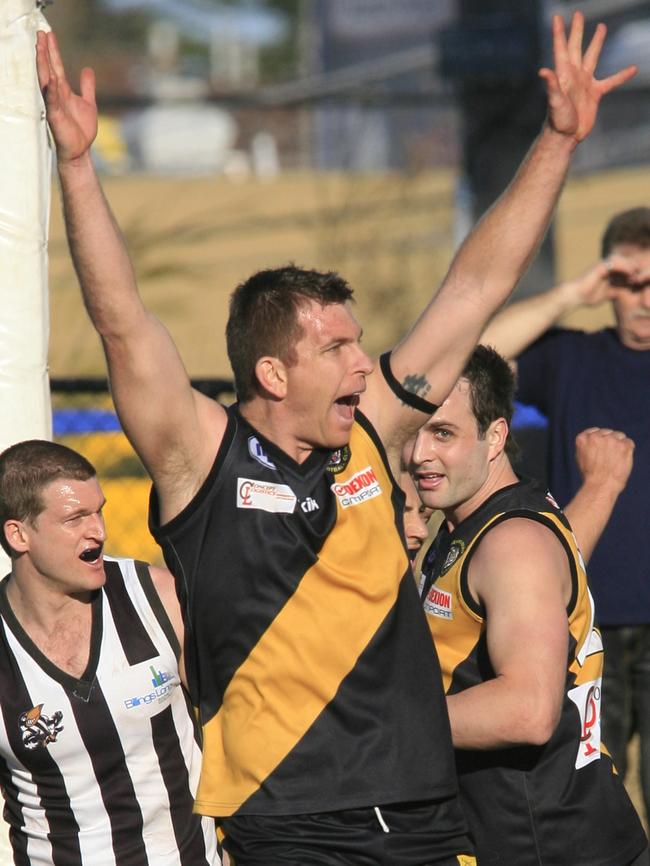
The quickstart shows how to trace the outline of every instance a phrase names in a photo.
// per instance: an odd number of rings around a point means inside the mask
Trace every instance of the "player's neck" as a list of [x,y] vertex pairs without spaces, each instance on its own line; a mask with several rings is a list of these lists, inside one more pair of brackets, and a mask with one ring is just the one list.
[[42,587],[36,595],[33,586],[25,585],[12,574],[7,585],[7,599],[15,617],[32,642],[49,661],[61,670],[77,678],[81,678],[86,670],[90,654],[92,619],[91,593],[84,594],[87,598],[70,596],[44,591]]
[[23,628],[31,637],[34,630],[44,634],[53,633],[68,622],[85,619],[90,612],[93,593],[89,592],[74,594],[67,594],[53,589],[47,585],[46,581],[36,579],[32,576],[17,573],[14,568],[7,584],[6,594],[10,607]]
[[281,405],[272,401],[259,398],[255,398],[247,403],[240,405],[239,410],[242,417],[266,438],[299,464],[304,462],[314,450],[313,446],[299,437],[294,433],[291,415],[283,410]]

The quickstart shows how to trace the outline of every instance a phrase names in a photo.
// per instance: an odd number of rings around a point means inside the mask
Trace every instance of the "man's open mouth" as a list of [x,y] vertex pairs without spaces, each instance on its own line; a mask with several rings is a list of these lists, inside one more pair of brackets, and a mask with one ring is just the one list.
[[335,402],[336,404],[348,406],[355,408],[359,405],[360,398],[358,392],[353,394],[348,395],[338,398]]
[[98,560],[102,553],[102,545],[97,547],[89,548],[83,551],[80,555],[80,559],[85,562],[94,562]]

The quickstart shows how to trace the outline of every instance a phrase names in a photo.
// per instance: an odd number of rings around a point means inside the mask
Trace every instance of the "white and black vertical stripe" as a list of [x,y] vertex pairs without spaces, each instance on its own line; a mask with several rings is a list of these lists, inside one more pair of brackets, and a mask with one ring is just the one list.
[[188,839],[187,828],[192,816],[194,799],[189,788],[187,776],[178,772],[178,768],[183,765],[184,760],[176,732],[171,707],[152,718],[153,743],[159,760],[161,773],[169,796],[170,804],[174,804],[170,814],[178,846],[182,856],[182,863],[192,864],[205,862],[206,854],[205,845],[200,825],[196,825],[196,832]]
[[[70,803],[62,773],[47,749],[36,749],[30,756],[32,768],[30,773],[34,794],[40,801],[50,832],[50,841],[43,845],[51,845],[51,859],[54,866],[81,866],[82,862],[78,839],[79,827]],[[25,753],[19,722],[20,714],[35,705],[16,663],[13,653],[9,651],[0,652],[0,678],[5,696],[0,702],[6,736],[13,754],[18,757]],[[11,775],[3,773],[2,782],[7,794],[14,803],[14,827],[18,826],[15,809],[19,807],[20,800]],[[28,825],[30,820],[22,811],[20,825]],[[7,638],[2,628],[2,642],[8,650]],[[4,760],[2,770],[6,771],[7,765]],[[58,844],[61,839],[66,840],[64,845]],[[30,863],[27,855],[24,863]]]
[[107,578],[104,591],[109,603],[115,628],[126,657],[130,665],[134,665],[156,657],[158,652],[133,604],[129,594],[126,589],[122,575],[116,562],[106,561],[105,566]]
[[[96,778],[101,781],[100,792],[111,826],[113,849],[117,866],[147,866],[148,861],[142,836],[143,826],[142,816],[120,738],[98,682],[93,689],[93,715],[89,714],[83,702],[72,702],[72,708],[79,731],[90,758]],[[102,749],[96,749],[97,729],[102,731]]]
[[[59,669],[45,657],[26,634],[8,606],[4,584],[0,587],[0,777],[6,792],[16,864],[24,866],[218,866],[220,860],[213,821],[193,815],[192,808],[199,773],[200,751],[195,741],[196,727],[177,675],[178,642],[155,593],[148,570],[139,569],[131,560],[107,560],[107,587],[96,595],[92,605],[92,626],[88,667],[79,680]],[[29,730],[48,734],[55,724],[60,729],[28,751],[19,717],[41,703],[43,715]]]

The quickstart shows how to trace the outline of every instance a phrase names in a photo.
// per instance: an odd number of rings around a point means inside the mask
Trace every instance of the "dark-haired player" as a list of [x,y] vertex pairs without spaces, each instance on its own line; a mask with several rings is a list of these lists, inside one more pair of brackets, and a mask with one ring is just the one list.
[[[625,866],[648,863],[647,842],[639,821],[599,734],[603,653],[583,561],[570,525],[549,494],[535,482],[519,480],[508,458],[514,377],[508,363],[493,350],[478,345],[448,398],[423,426],[414,443],[411,465],[423,503],[444,512],[444,523],[423,562],[421,591],[424,607],[441,664],[454,745],[462,805],[468,819],[479,863],[502,863],[532,866],[555,864]],[[631,443],[623,437],[622,444],[629,454]]]

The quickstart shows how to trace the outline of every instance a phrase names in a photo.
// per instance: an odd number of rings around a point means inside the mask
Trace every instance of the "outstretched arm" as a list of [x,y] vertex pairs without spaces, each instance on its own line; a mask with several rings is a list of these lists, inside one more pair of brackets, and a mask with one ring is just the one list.
[[126,247],[93,168],[90,151],[97,129],[94,73],[89,69],[82,70],[79,96],[69,87],[54,34],[39,32],[37,44],[37,65],[40,85],[44,95],[48,122],[55,142],[67,233],[71,252],[88,313],[103,342],[116,409],[126,433],[157,486],[164,522],[176,514],[189,500],[209,471],[225,427],[225,411],[214,402],[194,391],[172,339],[162,324],[145,309],[140,297]]
[[589,560],[598,541],[609,520],[618,497],[626,485],[632,469],[635,443],[622,432],[600,428],[589,428],[576,436],[576,460],[584,481],[571,501],[563,510],[570,523],[585,561]]
[[[599,25],[587,50],[582,53],[583,15],[575,13],[567,40],[562,19],[555,15],[553,23],[554,70],[542,69],[539,74],[546,80],[548,95],[548,115],[542,131],[509,187],[480,221],[459,250],[439,291],[409,333],[392,353],[392,370],[397,380],[431,402],[438,403],[448,394],[489,319],[510,294],[534,255],[548,225],[560,192],[576,145],[588,135],[594,124],[599,103],[603,95],[629,79],[636,72],[633,66],[599,82],[593,74],[605,37],[605,25]],[[372,376],[363,407],[373,420],[387,445],[395,448],[422,424],[422,413],[407,408],[394,397],[380,375]]]
[[480,342],[493,347],[507,358],[513,360],[540,336],[568,313],[582,306],[595,306],[614,297],[614,293],[608,277],[612,271],[628,273],[631,265],[623,256],[613,256],[607,260],[598,262],[576,278],[559,284],[544,292],[510,305],[495,316],[482,334]]

